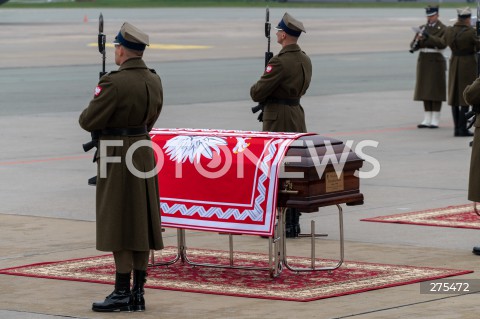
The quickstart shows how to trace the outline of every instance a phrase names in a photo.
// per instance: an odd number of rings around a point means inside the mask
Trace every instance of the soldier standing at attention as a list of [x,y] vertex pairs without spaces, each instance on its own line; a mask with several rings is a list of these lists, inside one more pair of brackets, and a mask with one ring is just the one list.
[[[115,49],[115,63],[120,66],[118,70],[108,73],[101,78],[95,90],[94,96],[87,108],[80,114],[79,125],[87,131],[100,133],[99,144],[100,156],[97,156],[98,174],[96,190],[96,248],[101,251],[113,251],[116,269],[115,290],[102,302],[93,303],[92,310],[101,312],[124,311],[145,311],[144,286],[146,280],[149,251],[163,249],[163,245],[160,222],[158,180],[156,175],[146,174],[154,171],[155,163],[152,147],[140,147],[135,151],[130,159],[135,169],[130,169],[126,160],[127,151],[132,144],[140,141],[143,146],[151,144],[149,133],[159,116],[163,103],[163,92],[161,80],[154,70],[148,69],[142,58],[145,48],[149,43],[149,36],[126,21],[114,41]],[[119,158],[120,162],[106,161],[105,156]],[[102,142],[106,146],[107,154],[102,154]],[[131,273],[133,269],[133,286],[130,290]],[[112,142],[122,146],[111,146]]]
[[416,126],[419,128],[438,128],[442,101],[446,101],[446,61],[443,55],[443,50],[446,46],[443,37],[446,27],[439,19],[439,6],[427,6],[426,11],[427,23],[419,28],[424,31],[418,34],[414,39],[410,45],[412,49],[411,52],[418,50],[420,51],[417,62],[416,77],[416,83],[414,97],[414,101],[423,101],[424,107],[424,120]]
[[[254,102],[264,103],[263,116],[263,131],[284,132],[307,132],[304,111],[300,103],[300,99],[306,92],[310,84],[312,73],[312,66],[310,58],[302,51],[297,42],[301,33],[306,31],[303,24],[286,12],[276,28],[277,41],[282,47],[279,53],[270,60],[261,77],[250,89],[250,95]],[[287,237],[297,237],[300,232],[299,218],[300,213],[289,208],[286,216],[287,228],[286,233]]]
[[[480,200],[480,132],[478,128],[480,128],[480,110],[474,107],[474,111],[476,111],[476,119],[474,125],[475,126],[471,157],[469,179],[468,196],[468,200],[473,201],[475,206]],[[464,94],[465,101],[471,105],[480,105],[480,78],[477,78],[472,84],[467,86],[463,94]],[[480,246],[474,246],[472,252],[477,255],[480,255]]]
[[446,28],[445,35],[445,41],[452,51],[452,55],[450,61],[448,91],[448,102],[452,107],[452,113],[454,124],[454,136],[470,136],[474,135],[467,129],[467,120],[465,116],[470,107],[463,97],[463,93],[467,85],[471,84],[477,78],[477,63],[475,54],[480,48],[480,42],[477,37],[475,29],[471,25],[471,11],[469,7],[461,9],[457,9],[458,21],[452,26]]

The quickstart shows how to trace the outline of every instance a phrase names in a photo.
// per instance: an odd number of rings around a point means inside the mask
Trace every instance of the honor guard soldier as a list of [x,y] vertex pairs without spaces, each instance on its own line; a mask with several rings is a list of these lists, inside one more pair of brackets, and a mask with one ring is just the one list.
[[445,35],[445,41],[452,51],[452,55],[450,59],[450,63],[448,81],[448,102],[451,106],[454,125],[454,136],[470,136],[474,135],[467,129],[467,121],[466,114],[470,107],[463,97],[463,93],[467,85],[471,84],[477,78],[477,63],[475,54],[480,48],[480,42],[476,35],[476,31],[471,25],[471,10],[468,8],[457,9],[457,22],[452,26],[446,28]]
[[426,12],[427,23],[419,28],[422,31],[417,33],[411,44],[411,52],[419,50],[416,73],[416,84],[414,94],[414,101],[423,101],[424,109],[424,120],[416,126],[419,128],[438,128],[442,101],[446,101],[446,61],[443,55],[443,50],[446,46],[443,37],[446,27],[439,19],[439,6],[428,6],[425,8]]
[[[477,203],[480,202],[480,132],[478,128],[480,128],[480,110],[478,106],[480,106],[480,78],[477,78],[471,85],[467,86],[463,94],[464,94],[465,101],[471,105],[474,105],[474,109],[476,118],[474,124],[475,129],[471,155],[469,179],[468,196],[468,200],[473,201],[475,206],[475,210],[478,214],[476,207]],[[473,253],[480,256],[480,246],[473,247]]]
[[[113,252],[116,270],[115,285],[114,291],[102,302],[93,303],[92,310],[101,312],[122,311],[145,311],[144,286],[146,280],[149,251],[163,249],[163,245],[160,222],[158,181],[156,175],[146,174],[154,171],[155,165],[153,147],[140,147],[136,149],[128,162],[126,161],[127,149],[136,142],[142,142],[141,146],[147,146],[152,143],[148,134],[159,116],[163,103],[163,91],[160,77],[152,70],[148,68],[142,58],[145,48],[149,43],[149,36],[126,21],[122,26],[114,41],[115,49],[115,62],[120,68],[103,76],[95,89],[94,96],[87,108],[80,114],[79,123],[82,128],[90,132],[95,131],[99,133],[100,153],[97,157],[98,173],[96,192],[96,249]],[[131,271],[133,270],[133,289],[130,289]],[[106,154],[102,154],[102,144],[107,145]],[[119,159],[119,161],[107,161],[106,157]],[[128,166],[133,161],[134,169]]]
[[[310,58],[301,49],[297,42],[302,32],[306,32],[302,23],[286,12],[276,28],[277,41],[282,47],[279,53],[271,58],[261,77],[250,89],[250,94],[253,101],[264,104],[263,115],[263,131],[286,132],[307,132],[304,111],[299,100],[306,92],[310,84],[312,73],[312,66]],[[286,237],[297,237],[300,232],[299,218],[300,214],[293,209],[288,209],[286,219]]]

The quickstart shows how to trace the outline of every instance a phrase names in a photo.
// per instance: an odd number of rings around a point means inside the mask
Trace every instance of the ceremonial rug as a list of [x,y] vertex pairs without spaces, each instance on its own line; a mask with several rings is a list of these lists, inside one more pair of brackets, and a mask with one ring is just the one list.
[[[270,278],[268,271],[231,269],[192,266],[178,262],[169,266],[157,266],[149,267],[146,287],[149,288],[222,295],[294,301],[309,301],[363,292],[378,289],[410,284],[436,279],[466,274],[473,271],[423,267],[419,267],[346,261],[339,269],[329,272],[324,271],[293,273],[285,268],[278,278]],[[101,256],[28,265],[0,270],[1,274],[89,282],[109,284],[113,285],[115,274],[113,255]],[[190,259],[196,262],[228,264],[228,252],[211,250],[189,249],[188,254]],[[242,265],[267,267],[268,257],[264,254],[244,253],[240,252],[234,254],[235,265]],[[302,257],[293,257],[288,260],[290,265],[298,267],[310,267],[310,259]],[[157,259],[168,259],[174,255],[176,248],[167,247]],[[336,261],[317,258],[318,266],[334,265]]]
[[454,206],[406,213],[362,219],[361,221],[408,224],[429,226],[448,227],[459,228],[480,229],[480,217],[473,211],[473,204],[465,204],[467,205]]

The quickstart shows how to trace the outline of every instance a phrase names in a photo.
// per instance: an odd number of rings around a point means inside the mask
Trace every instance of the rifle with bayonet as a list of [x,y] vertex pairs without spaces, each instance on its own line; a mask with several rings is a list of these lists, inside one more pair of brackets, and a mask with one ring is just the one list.
[[[98,50],[102,56],[102,69],[99,73],[99,79],[106,74],[105,68],[106,56],[106,49],[105,51],[106,44],[106,36],[103,32],[104,22],[102,13],[100,13],[99,20],[98,46]],[[90,151],[93,147],[98,148],[98,140],[100,135],[98,131],[91,131],[91,141],[88,142],[82,145],[85,152]],[[88,179],[88,184],[94,186],[96,185],[96,176]],[[96,150],[93,157],[93,162],[97,161],[96,160],[97,150]]]
[[[264,67],[266,68],[270,60],[273,56],[273,54],[270,50],[270,44],[271,36],[270,38],[271,29],[271,25],[269,21],[269,9],[267,6],[266,10],[265,27],[265,36],[267,39],[267,50],[265,53],[265,62]],[[259,103],[258,105],[251,108],[254,114],[260,111],[262,112],[258,115],[258,121],[262,122],[263,120],[263,115],[264,103]]]

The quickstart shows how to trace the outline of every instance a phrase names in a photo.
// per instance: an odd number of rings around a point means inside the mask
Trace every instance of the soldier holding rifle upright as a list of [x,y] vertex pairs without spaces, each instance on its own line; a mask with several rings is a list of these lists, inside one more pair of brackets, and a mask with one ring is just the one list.
[[[465,101],[472,106],[472,113],[473,118],[471,119],[472,123],[475,128],[474,135],[474,139],[472,144],[472,149],[470,165],[469,183],[468,192],[468,200],[475,202],[474,203],[474,210],[479,216],[480,214],[477,208],[477,205],[480,201],[480,131],[476,128],[480,128],[480,64],[477,67],[477,79],[472,84],[467,86],[464,91],[463,94]],[[479,39],[480,37],[480,20],[477,19],[476,24],[476,34]],[[480,246],[474,246],[472,252],[477,255],[480,255]],[[477,3],[477,17],[480,17],[480,0]],[[477,60],[480,59],[480,51],[476,51]]]
[[[163,104],[163,92],[161,80],[154,70],[148,69],[142,58],[145,48],[149,43],[149,36],[126,21],[115,39],[115,63],[120,66],[118,70],[102,76],[95,90],[93,98],[86,109],[80,114],[79,125],[88,132],[97,131],[99,135],[99,153],[97,157],[98,173],[96,189],[96,248],[101,251],[113,252],[116,271],[114,291],[102,302],[93,303],[92,310],[102,312],[125,311],[145,311],[144,286],[146,280],[149,251],[162,249],[163,245],[160,222],[158,180],[156,174],[151,174],[155,167],[154,153],[148,133],[158,118]],[[143,146],[136,148],[127,163],[130,148],[133,144]],[[131,290],[130,283],[133,269],[133,286]],[[115,158],[119,160],[106,162],[108,158]]]
[[410,45],[410,52],[419,51],[416,73],[416,83],[414,97],[414,101],[423,101],[424,107],[424,120],[416,126],[419,128],[438,128],[442,101],[446,101],[446,61],[443,55],[443,50],[446,46],[443,37],[446,27],[439,19],[439,6],[428,6],[425,8],[426,12],[427,23],[420,28]]
[[[476,114],[476,118],[474,124],[475,129],[474,134],[470,164],[469,184],[468,191],[468,200],[473,201],[474,203],[475,210],[479,215],[476,206],[480,201],[480,132],[478,128],[480,128],[480,78],[477,78],[472,84],[467,86],[463,94],[466,102],[474,106],[473,110]],[[473,253],[480,256],[480,246],[475,246],[473,249]]]
[[[306,92],[310,84],[312,73],[312,65],[309,57],[301,49],[297,42],[301,33],[306,31],[303,24],[286,12],[276,28],[277,41],[282,47],[279,53],[271,58],[266,67],[262,76],[250,89],[251,98],[255,101],[263,104],[263,131],[286,132],[307,132],[304,111],[299,100]],[[287,237],[297,237],[300,232],[299,219],[300,213],[289,209],[286,218],[287,225],[286,233]]]
[[480,42],[476,34],[475,30],[471,25],[471,9],[467,7],[461,9],[457,9],[457,14],[458,18],[456,23],[445,30],[445,42],[451,48],[452,54],[450,61],[448,87],[448,102],[451,106],[454,125],[454,136],[472,136],[473,134],[468,130],[466,114],[470,107],[463,97],[463,93],[467,85],[471,84],[477,76],[477,63],[475,54],[480,48]]
[[309,57],[301,49],[297,43],[301,33],[306,31],[303,24],[286,12],[276,28],[277,41],[282,47],[279,53],[272,58],[267,65],[261,78],[251,87],[250,92],[251,97],[255,102],[264,103],[263,126],[263,131],[290,132],[306,132],[305,116],[304,111],[300,103],[300,99],[306,92],[310,84],[312,73],[312,65]]

